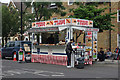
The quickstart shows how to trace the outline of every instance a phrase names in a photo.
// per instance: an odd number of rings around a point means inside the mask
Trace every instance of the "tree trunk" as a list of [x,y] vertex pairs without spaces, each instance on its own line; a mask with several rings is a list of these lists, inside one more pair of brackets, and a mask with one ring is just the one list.
[[2,48],[4,45],[4,37],[2,37]]
[[5,43],[7,43],[7,37],[5,37]]
[[81,34],[80,32],[78,36],[78,32],[76,32],[76,43],[78,42],[77,40],[80,36]]
[[85,44],[85,32],[84,34],[84,37],[83,40]]
[[77,42],[77,32],[76,34],[76,44]]

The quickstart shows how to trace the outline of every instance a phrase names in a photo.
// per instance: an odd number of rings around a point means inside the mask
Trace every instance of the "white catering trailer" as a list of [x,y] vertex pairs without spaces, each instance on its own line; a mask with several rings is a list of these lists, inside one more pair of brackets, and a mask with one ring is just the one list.
[[[67,18],[65,19],[61,19],[45,21],[35,22],[32,23],[32,29],[31,27],[28,31],[29,35],[29,40],[32,41],[33,45],[32,50],[32,62],[38,62],[45,63],[56,64],[63,65],[67,65],[66,62],[67,58],[66,57],[65,47],[66,43],[70,41],[70,39],[73,39],[74,35],[75,34],[73,34],[75,30],[84,31],[85,38],[85,42],[84,45],[79,43],[76,43],[71,47],[76,48],[81,51],[83,50],[85,52],[81,54],[84,54],[85,60],[88,62],[84,64],[93,64],[90,62],[96,59],[97,59],[97,32],[100,30],[96,28],[93,28],[93,21],[89,20],[81,19],[71,18]],[[53,34],[55,40],[54,43],[51,44],[47,43],[48,40],[48,34]],[[72,60],[73,64],[75,60],[74,58],[75,56],[73,55],[71,60]],[[38,36],[39,40],[37,43],[37,36]],[[59,32],[63,32],[64,30],[64,33],[63,34]],[[61,60],[56,62],[55,62],[56,60]],[[51,62],[50,61],[50,59],[52,59]],[[37,35],[38,33],[39,35]],[[65,64],[62,64],[63,63]]]

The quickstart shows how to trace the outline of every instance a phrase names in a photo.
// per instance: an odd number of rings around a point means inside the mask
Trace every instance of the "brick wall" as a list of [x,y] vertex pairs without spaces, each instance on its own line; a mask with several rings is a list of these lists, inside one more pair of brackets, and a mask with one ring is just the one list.
[[[103,33],[98,33],[98,52],[102,46],[103,50],[104,49],[105,52],[107,48],[108,50],[109,46],[109,35],[110,35],[108,30],[106,31],[101,32]],[[115,26],[114,28],[113,26],[114,31],[111,31],[111,49],[113,53],[114,51],[117,46],[117,41],[118,27],[117,18],[115,18],[111,20],[112,24],[116,25]],[[111,12],[116,12],[118,8],[118,2],[112,2],[111,5]],[[106,5],[101,7],[107,7],[108,6],[109,8],[109,3]],[[105,13],[109,13],[109,9],[108,8],[105,12]],[[117,17],[117,13],[116,15],[113,15]]]
[[57,17],[57,19],[64,18],[69,18],[67,17],[73,14],[73,12],[69,12],[69,9],[75,8],[73,9],[75,9],[79,6],[73,5],[68,5],[68,2],[64,2],[62,3],[63,5],[66,9],[62,11],[66,12],[66,15],[64,16],[60,16],[60,14],[54,14],[51,16],[51,20],[53,17]]
[[[102,49],[103,47],[104,51],[107,51],[105,50],[109,48],[109,37],[110,33],[109,35],[109,30],[104,30],[103,32],[99,32],[98,35],[98,52],[102,46]],[[117,18],[116,18],[111,20],[112,24],[113,24],[116,26],[114,27],[115,31],[111,31],[111,45],[112,53],[114,51],[117,46],[117,38],[118,30],[120,34],[120,24],[119,26],[120,23],[117,23]],[[56,17],[59,19],[62,18],[66,18],[70,15],[74,13],[70,13],[69,10],[69,9],[73,8],[77,8],[79,6],[73,5],[68,5],[67,1],[66,3],[65,1],[63,4],[66,9],[67,10],[63,10],[68,14],[66,16],[62,17],[61,16],[57,14],[53,14],[53,16],[51,18],[55,16]],[[115,12],[118,10],[116,9],[120,9],[120,1],[119,3],[117,2],[112,2],[111,5],[111,12]],[[107,4],[100,4],[98,8],[99,8],[109,7],[109,4],[110,3],[105,3]],[[83,42],[83,35],[84,37],[83,33],[78,39],[78,42]],[[106,10],[104,10],[106,11],[101,14],[109,13],[110,12],[109,8]],[[117,13],[116,15],[113,15],[117,17]],[[75,38],[75,33],[74,36]]]
[[109,46],[109,31],[107,29],[106,31],[100,32],[98,34],[98,38],[97,36],[98,40],[98,52],[102,46],[103,50],[104,49],[105,52],[107,48],[108,50]]
[[[113,24],[116,26],[114,27],[115,31],[111,31],[111,45],[112,53],[114,51],[117,46],[117,41],[118,27],[117,18],[117,14],[115,14],[116,18],[114,19],[112,19],[112,24]],[[111,5],[111,12],[117,12],[118,8],[118,2],[112,2]]]

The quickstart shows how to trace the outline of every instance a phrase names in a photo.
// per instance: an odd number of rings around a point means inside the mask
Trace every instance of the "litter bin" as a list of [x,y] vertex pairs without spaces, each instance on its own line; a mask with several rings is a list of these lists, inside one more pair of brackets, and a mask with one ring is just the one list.
[[79,69],[83,69],[84,67],[84,57],[81,57],[77,59],[75,67]]

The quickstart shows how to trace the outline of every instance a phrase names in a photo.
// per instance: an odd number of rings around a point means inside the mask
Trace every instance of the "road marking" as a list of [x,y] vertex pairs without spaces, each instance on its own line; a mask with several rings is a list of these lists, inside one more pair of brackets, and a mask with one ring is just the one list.
[[24,69],[17,69],[5,71],[3,71],[3,75],[1,76],[10,76],[17,75],[24,74],[28,73],[36,75],[44,76],[48,77],[49,76],[64,76],[64,73],[58,72],[46,71],[34,69],[28,69],[22,68]]
[[[65,75],[60,75],[65,73],[56,72],[46,71],[39,71],[41,70],[34,72],[33,74],[44,76],[49,76],[51,75],[46,75],[45,73],[46,73],[55,74],[53,75],[50,76],[63,76]],[[44,73],[45,74],[42,74],[40,73]]]
[[44,76],[48,76],[50,75],[40,74],[36,74],[39,75]]
[[61,74],[65,74],[63,73],[57,72],[45,71],[46,72],[50,73]]
[[94,77],[97,78],[103,78],[101,77]]
[[18,74],[22,74],[20,72],[12,71],[11,70],[6,72],[11,73]]
[[59,74],[63,74],[65,73],[58,72],[46,71],[33,69],[27,69],[23,68],[23,70],[27,71],[25,70],[34,72],[34,74],[42,73],[46,73]]
[[34,72],[33,74],[37,74],[45,72],[43,71],[36,71],[38,72]]
[[2,77],[11,76],[15,75],[12,73],[6,72],[8,73],[4,73],[4,75],[2,72]]
[[54,76],[65,76],[63,75],[51,75]]

